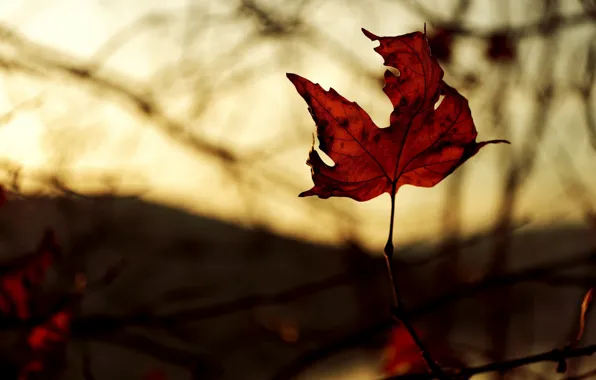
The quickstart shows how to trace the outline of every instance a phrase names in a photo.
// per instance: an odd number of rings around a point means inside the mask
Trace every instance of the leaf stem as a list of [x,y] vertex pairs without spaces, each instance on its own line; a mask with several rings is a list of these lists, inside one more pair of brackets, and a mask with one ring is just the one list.
[[437,379],[448,380],[449,378],[442,370],[438,364],[433,359],[426,347],[416,332],[413,326],[406,315],[405,308],[399,289],[398,285],[395,280],[393,273],[393,254],[394,252],[393,239],[395,205],[396,183],[392,185],[391,200],[390,224],[389,229],[388,239],[384,248],[384,253],[387,271],[391,286],[394,306],[392,312],[392,317],[397,321],[402,323],[419,349],[429,369]]

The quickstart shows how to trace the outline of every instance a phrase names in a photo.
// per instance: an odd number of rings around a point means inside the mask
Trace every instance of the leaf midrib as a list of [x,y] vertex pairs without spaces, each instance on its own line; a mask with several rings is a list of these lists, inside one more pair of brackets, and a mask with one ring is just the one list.
[[[391,182],[391,179],[381,164],[373,154],[367,150],[357,138],[350,132],[348,128],[343,128],[341,124],[331,112],[315,97],[313,97],[314,101],[315,101],[321,106],[337,124],[341,128],[342,128],[350,135],[354,141],[356,141],[363,151],[369,155],[378,166],[385,177]],[[367,182],[381,177],[377,176],[369,179],[363,180],[357,182]],[[363,113],[370,117],[360,106],[353,102]],[[375,123],[371,121],[374,127],[380,129]],[[342,103],[342,110],[343,108],[345,113],[344,105]],[[347,112],[346,117],[347,119]]]

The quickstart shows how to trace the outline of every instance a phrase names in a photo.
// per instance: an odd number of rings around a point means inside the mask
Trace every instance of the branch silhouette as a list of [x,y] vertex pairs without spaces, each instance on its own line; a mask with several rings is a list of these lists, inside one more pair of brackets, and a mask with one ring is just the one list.
[[[556,349],[542,353],[500,362],[497,362],[475,367],[469,367],[449,374],[458,379],[468,379],[476,375],[497,371],[502,372],[511,370],[520,367],[536,363],[545,362],[563,363],[568,359],[586,356],[590,356],[596,353],[596,345],[592,345],[584,347],[572,349],[568,348]],[[384,380],[414,380],[435,379],[436,377],[431,374],[410,374],[406,375],[394,376],[385,378]]]

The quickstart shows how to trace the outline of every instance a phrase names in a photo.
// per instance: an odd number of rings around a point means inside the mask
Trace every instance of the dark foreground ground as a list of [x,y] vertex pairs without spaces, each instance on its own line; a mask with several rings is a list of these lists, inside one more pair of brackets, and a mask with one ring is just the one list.
[[[188,367],[201,379],[267,379],[288,374],[308,363],[302,378],[368,378],[380,364],[382,346],[386,338],[389,297],[383,260],[348,243],[343,247],[320,246],[286,238],[262,230],[248,229],[134,198],[101,197],[84,199],[44,198],[10,201],[0,212],[0,251],[5,259],[33,249],[46,227],[53,227],[66,256],[51,272],[48,282],[59,283],[77,272],[84,272],[91,283],[111,271],[115,273],[109,281],[89,289],[82,303],[82,312],[73,325],[73,335],[68,347],[70,365],[63,379],[82,379],[82,354],[88,355],[95,380],[140,379],[149,369],[161,368],[173,379],[189,379]],[[499,288],[510,289],[506,297],[511,322],[509,326],[509,356],[527,355],[565,344],[574,325],[582,295],[594,274],[596,235],[582,226],[553,226],[541,229],[522,228],[515,231],[509,256],[512,260],[508,274],[486,280],[492,241],[487,237],[466,242],[452,274],[440,278],[446,258],[431,259],[437,250],[423,243],[399,248],[398,279],[418,329],[429,332],[429,346],[438,339],[449,341],[450,345],[477,364],[487,359],[483,354],[490,349],[487,331],[488,316],[495,311],[491,301]],[[589,318],[585,343],[596,343],[595,319]],[[9,339],[2,339],[2,350],[10,351]],[[442,331],[449,315],[450,333]]]

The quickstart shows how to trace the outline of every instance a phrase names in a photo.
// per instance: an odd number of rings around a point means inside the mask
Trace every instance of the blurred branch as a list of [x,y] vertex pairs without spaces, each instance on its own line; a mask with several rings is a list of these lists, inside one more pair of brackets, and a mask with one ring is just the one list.
[[153,30],[157,27],[166,25],[170,22],[176,21],[184,17],[192,17],[203,27],[209,24],[216,24],[220,26],[228,24],[232,25],[238,21],[226,15],[209,13],[205,11],[203,7],[195,5],[189,6],[179,9],[175,9],[161,10],[157,12],[152,11],[145,14],[124,27],[112,35],[94,54],[91,61],[101,63],[106,61],[123,45],[150,28]]
[[559,177],[559,181],[563,189],[569,200],[576,204],[584,213],[591,213],[594,207],[592,203],[593,196],[592,192],[582,179],[582,178],[574,164],[571,155],[564,147],[560,147],[553,163],[555,170]]
[[418,13],[430,24],[436,27],[448,30],[454,34],[484,39],[488,39],[495,35],[506,35],[514,39],[525,38],[538,35],[550,34],[557,30],[569,27],[575,27],[584,24],[593,24],[596,19],[596,11],[592,10],[570,15],[565,15],[555,14],[544,17],[537,21],[528,23],[520,26],[509,26],[483,29],[479,29],[462,26],[462,22],[454,22],[451,20],[443,19],[421,5],[421,2],[409,1],[403,1],[403,4],[408,6]]
[[214,367],[213,361],[207,359],[206,355],[190,350],[178,348],[161,343],[149,337],[134,333],[121,331],[118,335],[108,334],[98,336],[94,336],[94,340],[103,342],[134,350],[134,351],[141,352],[154,358],[186,369],[195,376],[201,374],[204,376],[196,378],[204,378],[208,374],[222,370]]
[[[219,159],[226,163],[235,163],[237,158],[232,152],[222,147],[214,145],[195,135],[189,133],[183,124],[170,118],[155,101],[153,96],[147,91],[138,91],[131,85],[125,85],[125,80],[121,79],[117,81],[106,75],[98,73],[98,69],[94,63],[78,63],[74,57],[67,57],[55,50],[29,41],[24,36],[4,27],[0,27],[0,33],[4,36],[10,36],[10,42],[19,47],[25,47],[25,51],[30,52],[26,62],[16,60],[6,64],[11,69],[20,70],[28,72],[41,72],[49,70],[60,73],[84,83],[90,84],[115,95],[129,102],[139,114],[157,123],[166,132],[168,136],[176,141],[197,151]],[[41,65],[41,70],[35,67]]]
[[[0,159],[0,170],[5,171],[10,178],[11,181],[9,190],[15,193],[20,198],[27,198],[30,196],[21,193],[22,185],[24,181],[31,181],[34,185],[39,185],[63,195],[79,199],[85,199],[90,198],[90,195],[73,190],[69,183],[74,177],[88,184],[104,185],[108,182],[112,182],[124,177],[129,180],[136,177],[135,173],[127,172],[120,170],[118,173],[107,171],[96,173],[87,170],[80,172],[73,171],[69,173],[56,173],[52,171],[43,169],[28,169],[24,174],[24,169],[19,164],[9,160],[4,160]],[[133,196],[140,196],[145,190],[134,191]],[[142,177],[138,177],[139,182],[145,182]],[[105,192],[110,193],[112,189]],[[119,196],[126,196],[123,193]]]
[[564,379],[566,380],[582,380],[592,378],[596,376],[596,369],[589,371],[579,375],[573,376],[569,376]]
[[[587,264],[596,265],[596,250],[589,251],[570,258],[554,260],[544,264],[496,277],[487,278],[469,285],[465,285],[454,291],[431,300],[416,308],[411,309],[408,313],[411,319],[422,317],[460,300],[481,294],[488,290],[506,286],[512,286],[525,281],[538,281],[542,278],[549,276],[558,271],[568,269]],[[304,369],[313,365],[317,362],[345,350],[362,344],[376,335],[388,331],[393,325],[393,320],[384,320],[330,343],[306,353],[297,358],[282,368],[271,380],[287,380],[301,373]]]
[[90,349],[86,346],[85,346],[82,351],[82,371],[83,379],[86,380],[96,380],[96,378],[93,374],[92,368],[91,359]]
[[596,284],[596,276],[581,276],[583,275],[570,276],[557,275],[557,276],[549,277],[540,281],[546,284],[553,286],[575,286],[583,289],[590,286],[590,284]]
[[26,109],[35,108],[42,104],[42,99],[41,95],[32,98],[28,100],[22,102],[16,105],[9,111],[1,115],[0,116],[0,126],[6,125],[10,122],[16,117],[18,113]]
[[[568,359],[586,356],[590,356],[596,353],[596,345],[592,345],[584,347],[573,349],[566,348],[553,350],[539,354],[505,361],[498,362],[476,367],[467,367],[452,374],[459,379],[468,379],[476,375],[496,371],[502,372],[510,370],[535,363],[544,362],[550,362],[559,363],[564,362]],[[434,376],[427,374],[413,374],[409,375],[404,375],[388,377],[384,380],[413,380],[434,379]]]
[[[58,51],[29,41],[23,36],[3,26],[0,30],[1,37],[27,54],[25,59],[10,59],[4,58],[4,67],[8,70],[16,70],[43,77],[53,74],[60,74],[106,92],[123,100],[130,105],[141,116],[149,121],[168,137],[177,143],[195,152],[204,154],[217,160],[224,170],[234,166],[249,167],[253,160],[246,157],[254,158],[255,152],[244,155],[239,155],[231,149],[220,144],[215,144],[191,132],[185,124],[169,116],[148,89],[136,90],[144,87],[133,83],[129,83],[117,73],[105,74],[106,69],[101,69],[96,62],[81,62],[73,57],[63,54]],[[260,176],[276,184],[278,188],[293,192],[297,192],[300,187],[293,178],[277,170],[273,170],[269,167],[265,167],[260,170]],[[347,221],[353,219],[350,214],[332,205],[326,204],[325,208],[338,214]],[[239,83],[246,81],[250,76],[243,72]],[[315,206],[312,202],[306,202],[310,207],[320,209],[320,205]],[[256,8],[256,4],[251,5],[253,12]],[[239,53],[234,50],[234,56]],[[248,46],[240,46],[244,49]]]
[[[167,330],[168,326],[175,326],[205,318],[211,318],[236,311],[245,306],[255,306],[255,302],[289,302],[290,299],[310,294],[337,282],[347,281],[351,276],[347,276],[343,278],[339,277],[312,284],[268,297],[241,299],[235,302],[191,310],[186,310],[160,315],[141,314],[117,316],[99,315],[81,316],[73,322],[72,330],[75,337],[82,339],[107,340],[116,343],[121,339],[111,335],[127,327],[151,327]],[[434,312],[450,303],[479,294],[489,289],[501,286],[510,286],[525,281],[534,281],[562,270],[588,263],[593,263],[596,259],[596,250],[573,257],[557,260],[532,268],[526,269],[498,278],[490,278],[461,288],[444,296],[439,297],[411,311],[409,315],[414,318]],[[299,373],[307,366],[332,354],[360,343],[374,335],[386,331],[392,324],[391,320],[387,320],[368,327],[354,334],[347,336],[336,342],[306,354],[282,369],[274,379],[286,379]],[[46,319],[46,315],[26,321],[7,319],[3,319],[1,325],[2,329],[28,328]],[[162,349],[157,349],[155,341],[150,347],[133,344],[144,353],[152,347],[156,350],[152,355],[157,356]],[[180,356],[174,363],[188,365],[189,361]],[[133,343],[123,338],[123,342]],[[131,339],[135,341],[140,338]]]
[[592,148],[596,150],[596,113],[593,104],[596,99],[595,91],[596,85],[596,34],[592,34],[592,42],[589,47],[587,53],[584,77],[584,80],[577,86],[583,101],[584,113],[589,140]]

